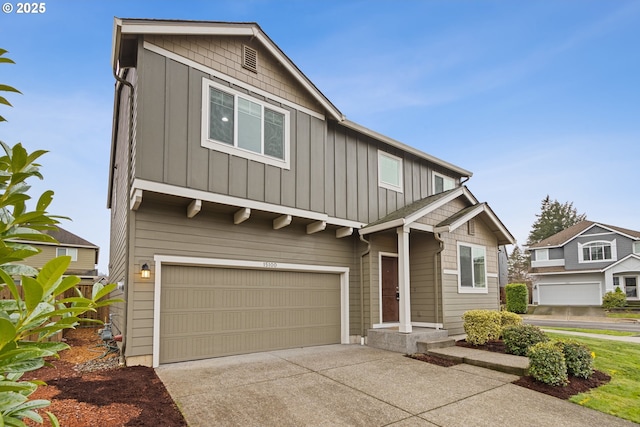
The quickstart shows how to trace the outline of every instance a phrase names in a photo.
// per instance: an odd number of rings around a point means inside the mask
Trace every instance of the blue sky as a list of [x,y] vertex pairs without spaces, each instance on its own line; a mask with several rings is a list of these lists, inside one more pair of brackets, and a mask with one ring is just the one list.
[[583,0],[523,1],[332,1],[184,1],[46,0],[43,14],[16,14],[17,2],[12,13],[0,13],[0,45],[17,64],[0,66],[0,82],[18,88],[24,95],[9,95],[14,108],[0,107],[8,123],[0,123],[0,140],[12,145],[21,141],[29,150],[44,149],[51,151],[42,159],[45,181],[34,184],[34,193],[53,188],[56,195],[49,212],[73,218],[62,226],[101,247],[99,270],[108,272],[109,216],[106,203],[114,82],[110,66],[113,17],[256,22],[348,119],[474,172],[467,185],[480,201],[487,201],[521,245],[525,242],[544,196],[571,203],[589,219],[640,231],[640,187],[640,1]]

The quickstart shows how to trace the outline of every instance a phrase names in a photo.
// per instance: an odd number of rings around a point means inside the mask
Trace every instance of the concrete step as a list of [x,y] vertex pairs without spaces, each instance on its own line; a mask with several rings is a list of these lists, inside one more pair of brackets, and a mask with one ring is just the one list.
[[417,342],[417,353],[427,353],[429,350],[441,348],[445,348],[455,346],[455,339],[448,337],[446,338],[436,339],[424,341]]
[[428,350],[427,354],[452,360],[459,362],[520,376],[526,375],[529,364],[529,358],[522,356],[518,356],[468,348],[457,346],[441,348]]

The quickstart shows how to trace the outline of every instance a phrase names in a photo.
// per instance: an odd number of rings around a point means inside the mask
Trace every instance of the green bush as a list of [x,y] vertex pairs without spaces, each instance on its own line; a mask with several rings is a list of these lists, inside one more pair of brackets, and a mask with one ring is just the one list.
[[520,315],[507,311],[502,311],[500,312],[501,318],[501,327],[504,328],[508,326],[514,326],[521,325],[523,321]]
[[546,384],[557,386],[561,385],[565,386],[568,382],[567,368],[564,355],[560,348],[555,344],[551,342],[541,342],[534,345],[530,348],[528,353],[529,359],[529,366],[528,373],[535,379]]
[[495,340],[499,339],[501,331],[501,316],[500,312],[491,310],[469,310],[463,314],[463,326],[467,336],[466,341],[475,345],[481,345],[491,340]]
[[602,307],[606,309],[617,308],[623,307],[627,304],[626,296],[619,287],[616,287],[615,291],[608,292],[604,295],[603,300]]
[[528,292],[526,284],[522,283],[514,283],[510,284],[507,284],[505,288],[506,308],[507,311],[510,312],[522,314],[526,313],[528,304]]
[[508,326],[503,329],[502,334],[506,352],[512,354],[522,356],[526,356],[530,347],[538,343],[550,341],[549,339],[539,327],[528,324],[520,324],[522,325]]
[[584,345],[572,340],[556,342],[556,344],[564,354],[568,375],[587,379],[593,374],[594,368],[594,363],[592,354],[589,348]]

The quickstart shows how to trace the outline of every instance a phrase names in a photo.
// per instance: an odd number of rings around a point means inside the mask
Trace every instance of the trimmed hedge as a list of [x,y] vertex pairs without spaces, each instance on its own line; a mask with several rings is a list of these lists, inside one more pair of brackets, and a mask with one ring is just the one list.
[[594,368],[594,363],[592,354],[589,348],[584,345],[572,340],[570,340],[557,342],[556,344],[564,354],[568,375],[587,379],[593,374]]
[[555,386],[565,386],[568,382],[567,368],[564,355],[561,349],[554,342],[541,342],[534,345],[530,348],[528,353],[529,359],[529,367],[528,372],[533,378],[543,383]]
[[530,347],[538,343],[550,341],[549,339],[541,329],[535,325],[525,324],[510,326],[503,328],[502,334],[506,352],[512,354],[522,356],[526,356]]
[[523,322],[522,318],[517,314],[510,312],[506,311],[502,311],[500,312],[501,318],[501,326],[503,329],[508,326],[514,326],[521,325]]
[[510,284],[507,284],[505,288],[506,308],[507,311],[515,313],[523,314],[527,312],[528,300],[528,292],[526,284],[522,283],[514,283]]
[[467,336],[466,341],[475,345],[482,345],[489,341],[499,339],[501,332],[502,317],[500,312],[491,310],[469,310],[463,314],[463,326]]

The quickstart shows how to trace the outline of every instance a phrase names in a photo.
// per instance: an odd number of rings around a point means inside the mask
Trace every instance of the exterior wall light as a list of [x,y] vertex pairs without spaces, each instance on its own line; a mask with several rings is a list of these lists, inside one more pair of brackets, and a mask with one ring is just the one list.
[[141,268],[141,276],[143,279],[147,279],[150,278],[150,269],[147,263],[144,263]]

